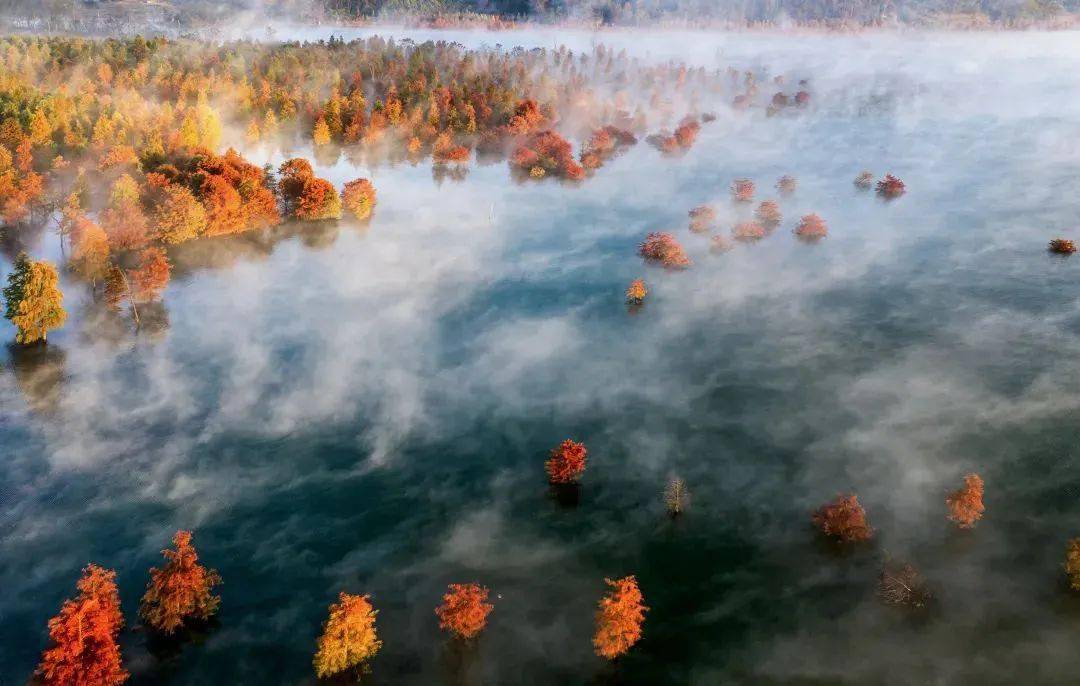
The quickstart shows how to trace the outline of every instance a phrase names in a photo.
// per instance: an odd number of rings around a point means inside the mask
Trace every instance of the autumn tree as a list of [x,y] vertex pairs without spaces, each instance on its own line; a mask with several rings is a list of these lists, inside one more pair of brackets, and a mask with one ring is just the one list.
[[1080,538],[1074,538],[1067,543],[1066,554],[1065,570],[1068,576],[1071,588],[1080,592]]
[[702,205],[693,208],[689,211],[690,223],[690,230],[697,233],[707,232],[713,228],[716,224],[717,214],[715,208],[709,205]]
[[813,240],[825,237],[828,233],[828,227],[823,218],[816,214],[812,213],[802,217],[794,232],[798,237],[806,239]]
[[780,224],[783,217],[777,202],[770,200],[766,200],[761,202],[755,212],[755,216],[758,222],[769,227],[774,227]]
[[5,316],[17,327],[16,342],[28,345],[39,340],[45,342],[49,330],[61,327],[66,319],[66,312],[62,306],[63,295],[58,285],[59,279],[56,268],[49,262],[29,260],[25,254],[20,254],[8,279],[8,286],[4,288],[5,306]]
[[741,202],[748,202],[753,199],[755,191],[755,183],[749,179],[741,178],[736,180],[732,183],[731,190],[734,200]]
[[488,588],[473,583],[467,584],[450,584],[447,592],[443,597],[443,603],[434,611],[440,620],[439,628],[450,631],[456,637],[468,640],[478,635],[486,625],[487,618],[494,606],[486,602],[489,594]]
[[885,198],[890,199],[896,198],[902,195],[906,192],[906,186],[902,180],[890,174],[886,174],[884,178],[877,183],[876,190],[877,194]]
[[585,470],[587,451],[584,444],[568,439],[562,442],[559,446],[551,450],[549,459],[545,463],[545,469],[552,484],[565,484],[577,482]]
[[837,496],[833,501],[822,506],[812,516],[813,523],[827,536],[846,542],[857,542],[869,540],[873,534],[873,529],[868,525],[865,511],[854,494]]
[[1050,240],[1048,248],[1050,252],[1059,254],[1068,255],[1076,252],[1076,246],[1074,241],[1070,239],[1057,238]]
[[375,621],[377,613],[369,602],[369,596],[352,595],[342,592],[339,597],[339,602],[330,605],[328,619],[324,624],[323,633],[318,642],[318,649],[313,662],[316,675],[322,678],[350,669],[368,670],[368,661],[377,654],[382,644],[376,634]]
[[789,175],[783,175],[778,180],[775,186],[778,191],[783,194],[791,194],[796,190],[798,183],[796,177]]
[[861,189],[870,189],[874,184],[874,173],[868,170],[864,170],[858,175],[854,181],[855,186]]
[[180,184],[169,184],[162,191],[162,197],[157,205],[155,213],[155,235],[161,242],[176,244],[199,237],[205,232],[208,222],[206,210],[190,190]]
[[763,238],[767,235],[766,228],[756,221],[740,222],[733,227],[732,234],[735,238],[742,240],[755,240]]
[[342,198],[344,206],[352,212],[357,219],[367,219],[371,214],[376,201],[376,192],[374,186],[368,179],[360,178],[346,183],[343,189]]
[[627,303],[631,305],[642,305],[648,292],[644,280],[639,278],[634,280],[627,289],[625,295]]
[[130,282],[133,298],[138,301],[149,301],[157,299],[170,282],[171,266],[164,250],[157,247],[149,247],[140,252],[138,266],[130,272]]
[[110,250],[108,242],[108,238],[103,229],[84,215],[80,214],[75,220],[71,232],[72,254],[70,261],[70,267],[78,274],[94,284],[105,278],[109,266]]
[[118,249],[130,249],[139,247],[145,243],[147,238],[147,220],[140,203],[140,192],[138,184],[132,176],[124,174],[115,181],[110,190],[109,207],[101,213],[102,226],[108,236],[111,247]]
[[139,614],[150,627],[167,634],[172,634],[188,620],[207,620],[216,613],[220,603],[220,597],[212,594],[212,588],[222,582],[216,570],[208,569],[198,562],[198,556],[191,540],[191,532],[182,530],[176,533],[173,539],[174,549],[162,550],[166,563],[163,567],[150,569],[150,580],[140,606]]
[[680,269],[690,266],[690,261],[681,245],[672,234],[665,232],[653,232],[648,234],[645,240],[639,247],[639,254],[647,260],[658,262],[669,269]]
[[118,592],[115,582],[115,572],[90,564],[83,571],[83,575],[77,584],[78,597],[64,602],[58,615],[49,621],[48,627],[51,646],[43,652],[36,676],[43,686],[116,686],[125,682],[129,675],[123,668],[117,637],[123,624]]
[[964,529],[973,528],[978,520],[982,518],[985,508],[983,503],[984,483],[979,475],[973,473],[965,476],[963,487],[949,495],[945,500],[949,511],[948,518]]
[[324,179],[315,176],[310,163],[301,158],[293,158],[283,163],[279,169],[278,189],[290,214],[295,218],[304,221],[341,218],[341,199],[333,185]]
[[596,630],[593,640],[594,649],[598,655],[608,659],[614,659],[626,653],[641,637],[645,612],[649,609],[643,605],[643,596],[633,575],[616,580],[604,579],[611,589],[607,595],[601,599],[596,617]]

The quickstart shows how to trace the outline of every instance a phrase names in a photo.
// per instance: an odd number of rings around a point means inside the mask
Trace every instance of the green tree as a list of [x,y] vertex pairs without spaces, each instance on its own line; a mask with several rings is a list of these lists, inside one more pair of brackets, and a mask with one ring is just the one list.
[[13,266],[13,270],[8,276],[8,285],[2,290],[5,301],[5,312],[4,317],[9,320],[13,320],[18,313],[18,307],[24,296],[26,284],[29,277],[31,262],[25,252],[21,252],[17,257]]

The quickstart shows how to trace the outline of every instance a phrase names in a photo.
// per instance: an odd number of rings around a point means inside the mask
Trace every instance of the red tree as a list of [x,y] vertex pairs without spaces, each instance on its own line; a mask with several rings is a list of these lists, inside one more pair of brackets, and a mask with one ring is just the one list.
[[847,542],[855,542],[869,540],[873,534],[873,530],[867,523],[865,511],[859,503],[855,494],[837,496],[836,500],[824,505],[813,514],[812,520],[821,530],[825,535]]
[[982,518],[985,508],[983,503],[984,483],[979,475],[973,473],[964,476],[964,486],[947,497],[946,501],[949,511],[948,518],[962,528],[973,528],[978,520]]
[[83,571],[83,576],[77,584],[79,594],[76,599],[65,601],[59,614],[49,621],[49,635],[53,646],[44,652],[36,674],[44,686],[116,686],[126,681],[129,675],[122,667],[119,647],[116,640],[123,621],[115,579],[115,572],[90,564]]
[[898,197],[904,194],[906,190],[904,182],[891,174],[886,174],[884,178],[877,183],[876,192],[880,195],[889,199]]
[[155,246],[142,250],[139,256],[140,261],[138,267],[130,272],[130,279],[134,298],[138,301],[148,301],[157,299],[169,283],[171,270],[170,264],[164,250]]
[[808,239],[814,239],[821,238],[827,235],[828,231],[827,223],[818,215],[812,213],[802,217],[795,230],[795,234],[800,237]]
[[664,232],[653,232],[648,234],[645,240],[639,247],[639,254],[647,260],[656,261],[668,268],[684,268],[690,265],[690,261],[682,247],[672,234]]
[[471,639],[480,633],[486,625],[487,618],[494,606],[486,602],[489,594],[488,589],[477,584],[451,584],[443,598],[443,603],[434,611],[440,621],[440,627],[463,639]]
[[583,443],[578,443],[568,438],[559,446],[551,450],[550,457],[545,463],[545,468],[551,483],[556,484],[572,483],[577,481],[585,470],[587,451]]
[[594,647],[597,654],[608,659],[614,659],[626,653],[641,638],[645,612],[649,609],[643,604],[643,596],[633,575],[616,580],[604,579],[612,589],[600,602],[596,617],[596,631],[593,641]]
[[151,579],[142,600],[140,615],[152,627],[165,633],[173,633],[188,619],[206,620],[216,613],[220,602],[220,597],[212,595],[211,589],[222,581],[216,571],[205,567],[198,562],[198,556],[191,542],[191,532],[181,530],[176,533],[173,539],[174,548],[161,551],[166,559],[165,567],[150,569]]

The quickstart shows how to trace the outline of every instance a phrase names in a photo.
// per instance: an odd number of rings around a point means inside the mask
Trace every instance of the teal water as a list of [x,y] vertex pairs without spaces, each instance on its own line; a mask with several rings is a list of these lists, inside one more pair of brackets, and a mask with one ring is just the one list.
[[[129,628],[123,635],[124,660],[137,684],[312,683],[311,657],[327,605],[342,591],[371,593],[384,646],[368,679],[375,684],[911,684],[1066,684],[1077,671],[1080,601],[1066,589],[1061,567],[1066,539],[1080,535],[1080,502],[1077,260],[1048,256],[1045,242],[1056,236],[1078,238],[1080,50],[1070,34],[823,37],[705,36],[692,44],[655,35],[642,46],[644,57],[681,54],[713,67],[719,58],[812,79],[816,105],[798,118],[719,112],[686,156],[666,159],[642,143],[579,186],[512,182],[505,164],[475,165],[463,180],[436,182],[429,167],[322,158],[316,169],[338,184],[357,175],[374,178],[380,202],[369,226],[286,227],[273,234],[184,246],[155,326],[134,338],[110,322],[73,283],[65,283],[70,322],[36,355],[7,347],[0,379],[0,684],[25,683],[46,643],[46,626],[88,560],[116,569]],[[148,571],[176,528],[193,528],[200,555],[224,577],[219,625],[181,646],[160,646],[132,627]],[[749,211],[731,205],[727,187],[738,176],[757,180],[760,196],[780,199],[785,223],[770,237],[719,256],[686,228],[688,208],[713,201],[726,228]],[[607,577],[636,574],[649,607],[643,639],[626,658],[610,666],[591,654],[592,614]],[[464,651],[444,641],[433,612],[447,583],[474,580],[491,587],[496,608],[478,645]],[[812,508],[848,489],[858,493],[878,534],[874,544],[840,554],[820,542],[808,521]],[[914,617],[881,606],[873,597],[877,567],[886,553],[915,563],[938,597],[930,611]],[[568,436],[587,443],[590,460],[576,507],[548,493],[542,466],[547,450]],[[973,532],[958,534],[944,519],[943,497],[971,470],[985,478],[987,516]],[[642,265],[635,246],[652,230],[675,231],[695,263],[681,274]],[[902,176],[909,193],[889,204],[851,185],[861,168]],[[694,498],[685,518],[666,518],[660,495],[667,478],[684,477]],[[790,235],[797,216],[812,210],[829,221],[829,238],[808,245]],[[643,311],[628,314],[621,292],[641,275],[651,290]],[[23,240],[36,255],[55,256],[55,237],[45,233]],[[782,173],[799,177],[794,196],[776,197],[770,187]],[[528,43],[527,33],[473,40]],[[284,153],[255,150],[251,157],[276,163]]]

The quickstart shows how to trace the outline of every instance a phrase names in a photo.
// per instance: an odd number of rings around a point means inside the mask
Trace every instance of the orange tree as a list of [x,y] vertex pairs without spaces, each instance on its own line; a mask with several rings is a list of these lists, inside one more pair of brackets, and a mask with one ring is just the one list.
[[608,594],[601,599],[596,616],[596,631],[592,642],[597,654],[608,659],[614,659],[626,653],[641,637],[645,612],[649,609],[643,605],[643,596],[639,588],[635,577],[631,575],[617,580],[604,579],[611,588]]
[[140,616],[152,627],[167,634],[174,633],[186,620],[193,619],[205,620],[215,614],[220,604],[220,597],[212,595],[211,589],[222,581],[216,571],[205,567],[198,562],[198,556],[191,542],[191,532],[181,530],[176,533],[173,539],[174,548],[161,551],[167,561],[164,567],[150,569],[150,580],[140,608]]

